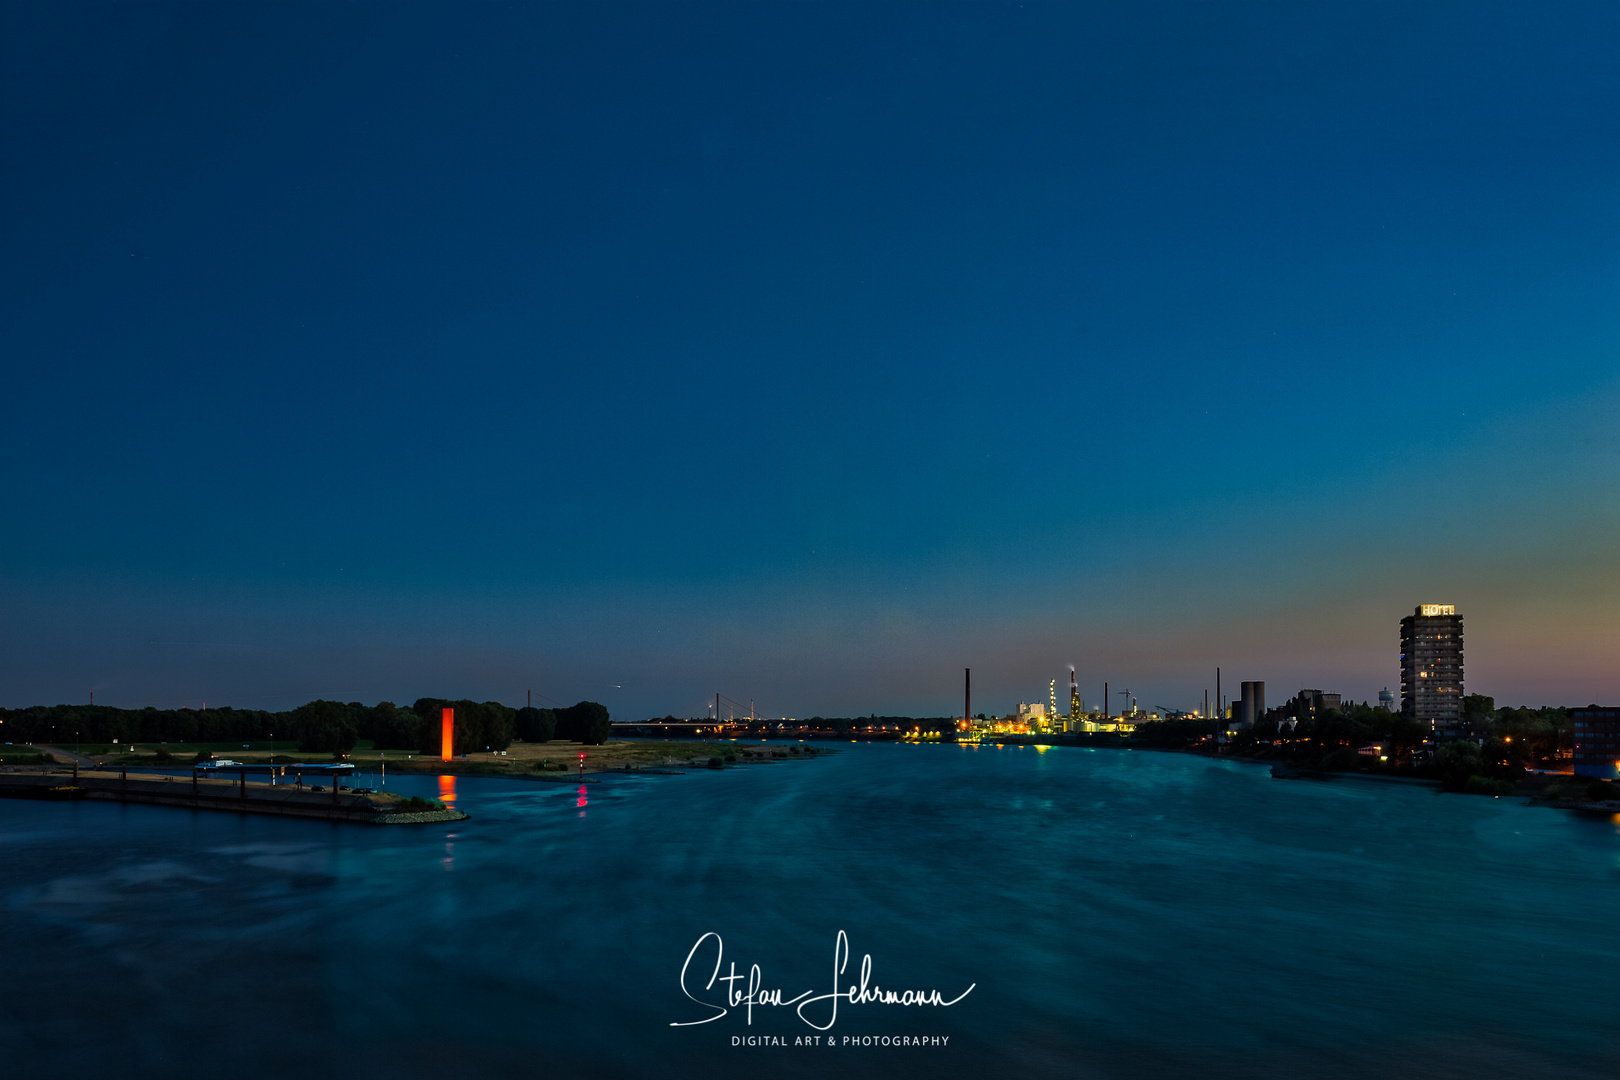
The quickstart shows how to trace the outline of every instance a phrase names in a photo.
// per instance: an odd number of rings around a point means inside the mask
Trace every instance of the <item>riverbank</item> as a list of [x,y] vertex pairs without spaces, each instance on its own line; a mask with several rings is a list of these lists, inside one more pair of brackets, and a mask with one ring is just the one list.
[[1159,746],[1135,746],[1120,736],[1098,735],[1001,736],[983,741],[991,745],[1079,747],[1116,749],[1186,755],[1210,760],[1269,766],[1271,776],[1276,779],[1320,781],[1356,780],[1389,785],[1422,787],[1453,794],[1524,799],[1531,805],[1609,816],[1620,814],[1620,785],[1565,773],[1537,771],[1527,772],[1518,778],[1460,790],[1448,789],[1444,780],[1431,776],[1405,775],[1379,769],[1330,769],[1310,768],[1269,757],[1215,754],[1198,748]]
[[[585,774],[708,768],[713,760],[725,765],[803,760],[833,752],[830,748],[793,744],[749,742],[738,739],[695,742],[690,740],[611,739],[600,746],[562,740],[539,743],[514,742],[504,751],[478,751],[458,756],[447,762],[436,756],[397,750],[380,750],[361,744],[342,758],[365,772],[459,775],[564,780]],[[137,744],[134,750],[100,747],[108,752],[73,755],[86,767],[113,768],[183,768],[189,766],[200,748],[184,744]],[[236,748],[210,744],[201,750],[214,756],[253,765],[325,760],[326,755],[314,755],[281,745],[264,749]]]
[[708,741],[611,739],[602,745],[588,746],[576,742],[514,743],[504,752],[473,752],[445,762],[435,757],[418,755],[402,761],[391,751],[353,751],[345,758],[359,768],[399,770],[417,773],[562,780],[583,775],[630,772],[656,773],[810,759],[834,751],[795,743],[789,746],[744,742],[740,740]]
[[[1503,781],[1501,790],[1462,790],[1449,793],[1528,799],[1532,804],[1609,814],[1620,812],[1620,787],[1567,773],[1528,772],[1513,781]],[[1263,758],[1232,757],[1221,759],[1271,766],[1271,775],[1276,778],[1333,781],[1345,779],[1445,789],[1445,781],[1431,777],[1397,775],[1372,771],[1307,769]],[[1604,797],[1594,797],[1594,788]]]
[[386,793],[322,792],[295,785],[134,773],[103,770],[30,769],[25,767],[0,771],[0,797],[58,801],[90,800],[293,817],[370,824],[414,824],[467,819],[468,815],[459,811],[439,808],[402,810],[403,799]]

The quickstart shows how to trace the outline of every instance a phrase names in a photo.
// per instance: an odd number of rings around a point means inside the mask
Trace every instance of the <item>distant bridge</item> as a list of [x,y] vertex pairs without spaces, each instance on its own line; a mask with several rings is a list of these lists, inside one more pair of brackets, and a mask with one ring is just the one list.
[[771,719],[758,714],[752,698],[747,705],[718,692],[711,696],[707,696],[665,716],[662,720],[654,717],[645,723],[692,723],[710,726],[752,722]]
[[612,722],[611,726],[614,732],[619,734],[632,733],[651,733],[696,735],[708,733],[719,734],[727,730],[741,730],[730,725],[716,724],[711,721],[699,721],[664,719],[652,719],[644,721],[623,722],[619,721]]

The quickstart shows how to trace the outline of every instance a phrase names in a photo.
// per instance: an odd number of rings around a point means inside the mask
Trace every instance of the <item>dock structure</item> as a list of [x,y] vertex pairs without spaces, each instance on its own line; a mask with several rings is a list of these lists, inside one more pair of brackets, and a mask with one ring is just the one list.
[[268,776],[268,786],[275,787],[279,778],[283,780],[290,775],[297,777],[301,788],[302,777],[308,775],[327,778],[334,805],[338,805],[340,793],[339,780],[351,776],[355,767],[349,763],[313,764],[306,763],[284,764],[250,764],[226,760],[202,762],[191,767],[191,783],[195,792],[202,775],[237,775],[241,798],[247,798],[247,776],[251,774]]
[[88,770],[0,773],[0,797],[29,798],[52,800],[90,800],[276,815],[280,816],[374,824],[404,824],[464,820],[470,815],[454,810],[403,813],[394,810],[391,803],[371,798],[369,794],[339,791],[335,782],[329,794],[294,785],[247,781],[246,774],[256,768],[249,766],[244,770],[229,766],[229,772],[242,774],[225,778],[203,777],[199,768],[189,776],[130,773],[126,770]]

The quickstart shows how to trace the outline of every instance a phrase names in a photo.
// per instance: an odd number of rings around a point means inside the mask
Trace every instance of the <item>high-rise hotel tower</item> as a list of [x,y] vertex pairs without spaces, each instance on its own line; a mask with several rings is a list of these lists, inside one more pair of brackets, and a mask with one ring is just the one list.
[[1428,723],[1437,737],[1457,737],[1462,735],[1462,706],[1464,679],[1462,618],[1452,605],[1425,604],[1416,608],[1414,614],[1401,619],[1402,712],[1407,718]]

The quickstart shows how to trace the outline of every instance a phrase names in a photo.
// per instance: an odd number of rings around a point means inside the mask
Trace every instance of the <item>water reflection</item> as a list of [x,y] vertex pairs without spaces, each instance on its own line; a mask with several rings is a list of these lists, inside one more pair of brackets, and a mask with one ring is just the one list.
[[456,777],[452,775],[440,775],[438,779],[439,787],[439,800],[449,809],[453,809],[456,798]]
[[579,809],[578,817],[582,818],[586,817],[587,796],[587,787],[582,783],[578,789],[576,805]]

